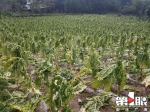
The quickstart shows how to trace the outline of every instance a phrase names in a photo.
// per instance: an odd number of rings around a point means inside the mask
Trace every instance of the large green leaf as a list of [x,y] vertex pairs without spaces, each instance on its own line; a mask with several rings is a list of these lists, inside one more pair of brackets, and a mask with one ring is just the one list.
[[99,112],[103,105],[104,107],[105,105],[108,100],[109,99],[113,96],[115,96],[113,94],[108,92],[109,93],[105,92],[101,94],[93,97],[91,98],[87,98],[86,101],[87,103],[82,106],[80,110],[80,112],[93,112],[94,111],[95,112]]
[[104,88],[106,91],[110,91],[111,85],[116,82],[118,86],[118,88],[119,92],[122,88],[123,90],[123,88],[126,83],[126,75],[123,65],[121,61],[118,61],[117,64],[108,66],[101,71],[99,72],[98,73],[94,78],[92,82],[92,86],[95,88],[97,88],[101,86],[104,86]]

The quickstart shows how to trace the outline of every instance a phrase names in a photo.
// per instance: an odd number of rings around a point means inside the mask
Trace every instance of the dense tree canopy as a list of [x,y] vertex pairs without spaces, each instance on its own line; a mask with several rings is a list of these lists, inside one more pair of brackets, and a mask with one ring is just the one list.
[[[36,13],[44,13],[42,12],[49,13],[55,12],[68,13],[110,13],[114,12],[116,13],[131,14],[142,15],[146,13],[147,11],[149,14],[150,0],[33,0],[33,2],[31,5],[30,3],[31,9],[29,10],[28,11]],[[27,0],[1,0],[0,3],[0,9],[8,10],[8,7],[7,9],[3,8],[6,4],[11,4],[11,6],[9,9],[12,11],[22,12],[23,11],[27,11],[27,9],[25,6],[25,5],[27,2]]]

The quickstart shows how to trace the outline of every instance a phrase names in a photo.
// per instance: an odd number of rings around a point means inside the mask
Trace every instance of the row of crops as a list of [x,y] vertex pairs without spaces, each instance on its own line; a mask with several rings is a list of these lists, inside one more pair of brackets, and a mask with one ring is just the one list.
[[[102,86],[106,92],[92,97],[85,102],[81,107],[80,111],[83,112],[99,111],[108,99],[114,96],[119,95],[126,85],[127,79],[126,77],[135,77],[133,81],[139,81],[139,77],[142,81],[150,75],[149,72],[150,62],[149,58],[150,52],[149,48],[150,38],[150,24],[148,20],[142,20],[136,17],[130,16],[123,16],[119,17],[116,15],[56,15],[37,17],[30,17],[20,18],[2,17],[0,21],[0,112],[10,112],[16,110],[23,112],[33,112],[36,108],[38,103],[44,100],[47,104],[51,112],[56,112],[60,111],[65,112],[71,112],[72,110],[69,104],[70,100],[83,91],[90,84],[93,88],[97,89]],[[117,92],[115,93],[111,93],[111,88],[115,83]],[[89,75],[93,76],[91,80],[87,82],[87,76]],[[146,88],[149,86],[149,80],[144,83]]]

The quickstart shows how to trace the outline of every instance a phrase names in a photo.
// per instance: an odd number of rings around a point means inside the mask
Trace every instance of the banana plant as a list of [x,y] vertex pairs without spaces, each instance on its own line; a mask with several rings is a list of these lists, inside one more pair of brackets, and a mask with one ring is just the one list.
[[37,88],[40,88],[42,84],[43,83],[47,85],[49,82],[49,77],[52,76],[52,70],[53,66],[51,62],[50,64],[50,60],[46,59],[47,60],[43,60],[39,62],[36,64],[38,68],[38,70],[36,74],[37,74],[35,81],[35,86],[36,84]]
[[50,108],[50,111],[55,112],[61,111],[59,110],[62,109],[62,112],[72,112],[71,107],[70,109],[69,102],[72,97],[73,99],[74,94],[73,96],[73,89],[72,85],[68,85],[67,80],[59,75],[55,75],[57,76],[54,76],[49,86],[50,89],[49,90],[47,100],[48,103]]
[[118,87],[117,92],[119,95],[120,89],[121,91],[126,83],[126,75],[124,67],[121,61],[118,61],[116,64],[110,65],[103,69],[102,71],[98,72],[94,78],[93,83],[92,81],[92,86],[95,88],[99,88],[100,86],[104,86],[105,91],[108,91],[109,92],[113,83],[114,84],[116,83]]
[[133,40],[133,42],[135,45],[135,57],[136,55],[135,63],[136,67],[139,71],[140,78],[143,78],[143,69],[148,69],[150,66],[150,62],[148,50],[149,44],[146,40],[146,37],[144,40],[146,41],[141,41],[141,39],[137,37],[136,36]]
[[69,68],[72,72],[72,68],[73,56],[71,51],[67,51],[69,52],[66,52],[66,59],[69,66]]
[[94,78],[97,73],[98,71],[99,66],[100,68],[100,63],[98,55],[96,52],[91,50],[89,58],[87,61],[87,68],[91,69],[92,71],[92,75]]
[[15,57],[8,57],[4,56],[0,58],[0,63],[3,63],[4,66],[3,67],[5,72],[10,71],[12,73],[12,77],[19,78],[20,76],[20,81],[23,80],[24,75],[26,78],[26,67],[25,62],[23,58]]
[[92,112],[92,111],[96,112],[100,112],[100,110],[103,106],[108,105],[106,103],[111,97],[115,96],[115,95],[109,92],[105,92],[101,94],[93,97],[91,98],[87,98],[86,101],[83,102],[86,102],[81,108],[79,112]]
[[[13,72],[2,72],[4,73],[0,74],[0,94],[1,92],[0,99],[0,111],[3,112],[10,112],[14,111],[23,112],[34,112],[35,109],[40,100],[39,99],[41,94],[38,89],[37,91],[35,88],[29,88],[25,87],[27,82],[28,84],[29,79],[27,80],[24,77],[24,80],[22,80],[19,75],[19,77],[15,78],[12,73]],[[16,85],[16,83],[18,83],[18,81],[17,78],[20,78],[19,81],[21,83]],[[4,62],[4,57],[3,60]],[[25,82],[23,81],[27,81],[26,82]],[[1,60],[2,62],[2,59]],[[37,105],[34,105],[35,104]]]

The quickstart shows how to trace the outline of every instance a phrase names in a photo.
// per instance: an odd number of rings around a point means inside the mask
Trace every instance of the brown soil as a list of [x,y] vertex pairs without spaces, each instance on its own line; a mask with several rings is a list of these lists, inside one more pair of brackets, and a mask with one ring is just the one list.
[[[92,98],[93,96],[93,94],[89,93],[83,91],[83,92],[77,95],[70,101],[70,105],[74,112],[79,112],[79,111],[81,107],[81,105],[79,105],[78,100],[80,99],[82,101],[86,100],[86,98]],[[129,81],[128,83],[127,81],[127,85],[128,85],[140,91],[135,92],[135,96],[148,96],[150,93],[150,87],[146,88],[142,85],[141,84],[133,83]],[[113,108],[110,106],[105,106],[101,108],[100,111],[103,112],[116,112],[115,108]],[[120,92],[120,96],[127,96],[129,92],[134,91],[132,90],[123,90]],[[116,85],[112,85],[111,92],[115,93],[116,95],[117,88],[116,90],[117,86]],[[83,80],[85,80],[91,82],[93,79],[91,75],[87,75],[87,78]],[[26,71],[30,74],[31,73],[30,68],[31,67],[33,66],[30,62],[28,66],[28,71]],[[45,88],[45,84],[44,86],[43,84],[40,90],[44,93]],[[134,112],[144,112],[142,108],[139,108],[139,109]],[[62,68],[67,68],[69,67],[65,64],[66,65],[59,66]],[[90,83],[89,84],[88,82],[87,87],[93,89]],[[74,66],[73,69],[74,70],[76,71],[78,68],[77,66]],[[34,74],[32,75],[33,79],[36,79],[36,74]],[[148,105],[150,105],[150,101],[148,101]],[[75,72],[74,76],[78,75]],[[130,77],[133,79],[134,79],[134,77]],[[138,81],[141,82],[141,80]],[[108,61],[107,59],[106,61]]]
[[[70,104],[74,112],[79,112],[79,111],[81,107],[78,102],[78,98],[79,99],[83,101],[87,98],[91,98],[93,95],[89,93],[81,92],[83,93],[79,93],[81,94],[75,96],[74,99],[73,98],[70,102]],[[138,90],[140,91],[135,92],[135,96],[148,96],[150,92],[150,87],[146,89],[143,85],[135,83],[127,82],[127,86],[128,85],[137,89]],[[111,107],[112,106],[105,106],[101,108],[100,111],[103,112],[116,112],[116,109]],[[134,91],[132,90],[123,90],[120,92],[120,96],[127,96],[129,92]],[[113,85],[112,88],[112,92],[116,94],[117,94],[116,91],[116,87],[117,89],[116,85]],[[144,112],[143,109],[144,108],[140,108],[135,111],[136,112]],[[91,75],[88,75],[86,80],[91,81],[92,79]],[[88,84],[87,85],[90,89],[91,87],[92,89],[91,84]],[[148,99],[148,105],[150,105],[150,101]]]

